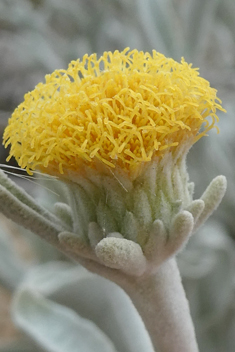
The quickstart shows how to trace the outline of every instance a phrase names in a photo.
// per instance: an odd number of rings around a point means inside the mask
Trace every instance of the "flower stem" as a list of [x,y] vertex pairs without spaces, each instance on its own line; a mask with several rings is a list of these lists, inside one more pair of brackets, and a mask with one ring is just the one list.
[[183,288],[179,271],[175,259],[171,259],[161,265],[157,272],[147,277],[144,276],[136,280],[133,286],[133,282],[123,287],[129,295],[137,309],[143,320],[152,340],[153,345],[157,351],[166,352],[199,352],[196,340],[194,328],[190,314],[188,302]]

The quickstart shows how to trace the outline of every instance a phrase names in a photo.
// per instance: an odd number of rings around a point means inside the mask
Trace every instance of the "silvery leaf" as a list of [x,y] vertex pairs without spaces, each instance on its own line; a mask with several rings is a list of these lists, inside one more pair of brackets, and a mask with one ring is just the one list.
[[37,292],[54,300],[58,303],[70,308],[83,317],[92,321],[112,340],[119,351],[124,352],[153,352],[152,344],[140,317],[129,298],[124,291],[114,284],[114,283],[92,274],[81,267],[64,262],[51,262],[34,268],[29,272],[21,286],[21,289]]
[[1,267],[0,274],[0,283],[6,286],[11,289],[15,288],[19,283],[25,272],[26,268],[26,266],[15,253],[11,241],[10,243],[10,238],[8,238],[7,234],[4,233],[3,230],[0,230],[0,269]]
[[92,322],[81,317],[72,310],[43,297],[43,296],[38,293],[28,290],[20,290],[15,298],[13,309],[14,311],[13,316],[17,325],[36,340],[42,347],[51,352],[63,352],[67,351],[80,352],[115,352],[116,350],[113,344],[105,334]]

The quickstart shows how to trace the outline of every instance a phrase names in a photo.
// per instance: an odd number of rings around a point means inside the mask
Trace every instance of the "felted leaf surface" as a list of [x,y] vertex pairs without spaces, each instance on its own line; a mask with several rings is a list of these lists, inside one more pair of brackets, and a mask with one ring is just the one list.
[[0,269],[1,267],[0,274],[0,283],[7,287],[11,289],[16,287],[19,283],[24,274],[26,267],[26,265],[18,258],[10,241],[10,238],[8,238],[7,234],[4,233],[3,230],[0,230]]
[[113,344],[107,336],[93,323],[86,319],[82,318],[70,309],[56,303],[55,303],[39,294],[29,290],[21,290],[16,296],[14,304],[14,318],[16,322],[24,331],[30,335],[43,347],[52,352],[63,352],[67,351],[80,352],[115,352],[116,350]]
[[75,266],[69,263],[57,261],[38,266],[32,269],[28,274],[21,286],[21,289],[37,292],[54,300],[58,303],[72,309],[79,315],[86,319],[90,320],[94,323],[112,340],[119,351],[124,352],[153,352],[153,348],[148,334],[146,331],[142,321],[128,296],[118,286],[107,280],[92,274],[80,266]]

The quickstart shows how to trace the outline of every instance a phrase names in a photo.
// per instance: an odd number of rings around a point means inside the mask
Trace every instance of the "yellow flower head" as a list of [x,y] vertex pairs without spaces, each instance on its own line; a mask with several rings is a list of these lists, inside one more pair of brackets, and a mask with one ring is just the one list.
[[[199,76],[197,69],[194,69],[182,59],[181,64],[155,51],[151,54],[127,49],[120,52],[106,52],[98,59],[96,54],[84,56],[82,60],[72,61],[66,70],[57,70],[45,77],[45,83],[39,83],[33,91],[26,94],[24,101],[15,110],[4,133],[4,146],[11,145],[9,158],[14,156],[21,167],[26,168],[29,173],[37,168],[52,174],[83,170],[84,165],[95,168],[99,163],[111,168],[120,168],[129,174],[133,172],[144,162],[150,162],[154,156],[161,158],[167,151],[174,151],[177,147],[190,140],[194,142],[209,131],[218,119],[216,109],[223,110],[216,96],[216,90],[210,87],[209,82]],[[199,131],[205,121],[204,132]],[[211,123],[205,119],[211,115]]]

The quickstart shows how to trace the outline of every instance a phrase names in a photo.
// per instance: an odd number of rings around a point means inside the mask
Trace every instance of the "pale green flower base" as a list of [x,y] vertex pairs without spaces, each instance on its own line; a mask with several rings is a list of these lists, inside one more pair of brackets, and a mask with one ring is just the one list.
[[[40,206],[1,172],[0,198],[1,197],[0,209],[6,216],[34,232],[90,270],[118,284],[127,292],[139,312],[150,335],[154,348],[163,352],[194,352],[198,351],[194,330],[180,277],[174,257],[187,242],[191,234],[203,223],[219,204],[225,192],[227,180],[222,176],[215,177],[200,199],[193,201],[193,184],[189,183],[185,163],[186,152],[173,156],[169,153],[160,161],[154,161],[148,164],[143,173],[132,182],[120,174],[110,175],[106,173],[97,175],[93,172],[88,172],[86,178],[77,178],[67,183],[67,203],[56,203],[54,215]],[[51,305],[51,313],[57,312],[56,320],[60,320],[65,312]],[[68,325],[80,327],[79,322],[75,324],[75,315],[68,313]],[[47,311],[49,302],[45,301],[40,309]],[[27,300],[38,298],[25,293]],[[96,344],[102,343],[102,336],[98,335]],[[105,351],[114,351],[110,344]],[[18,323],[23,326],[23,321]],[[87,350],[92,351],[92,346]]]

